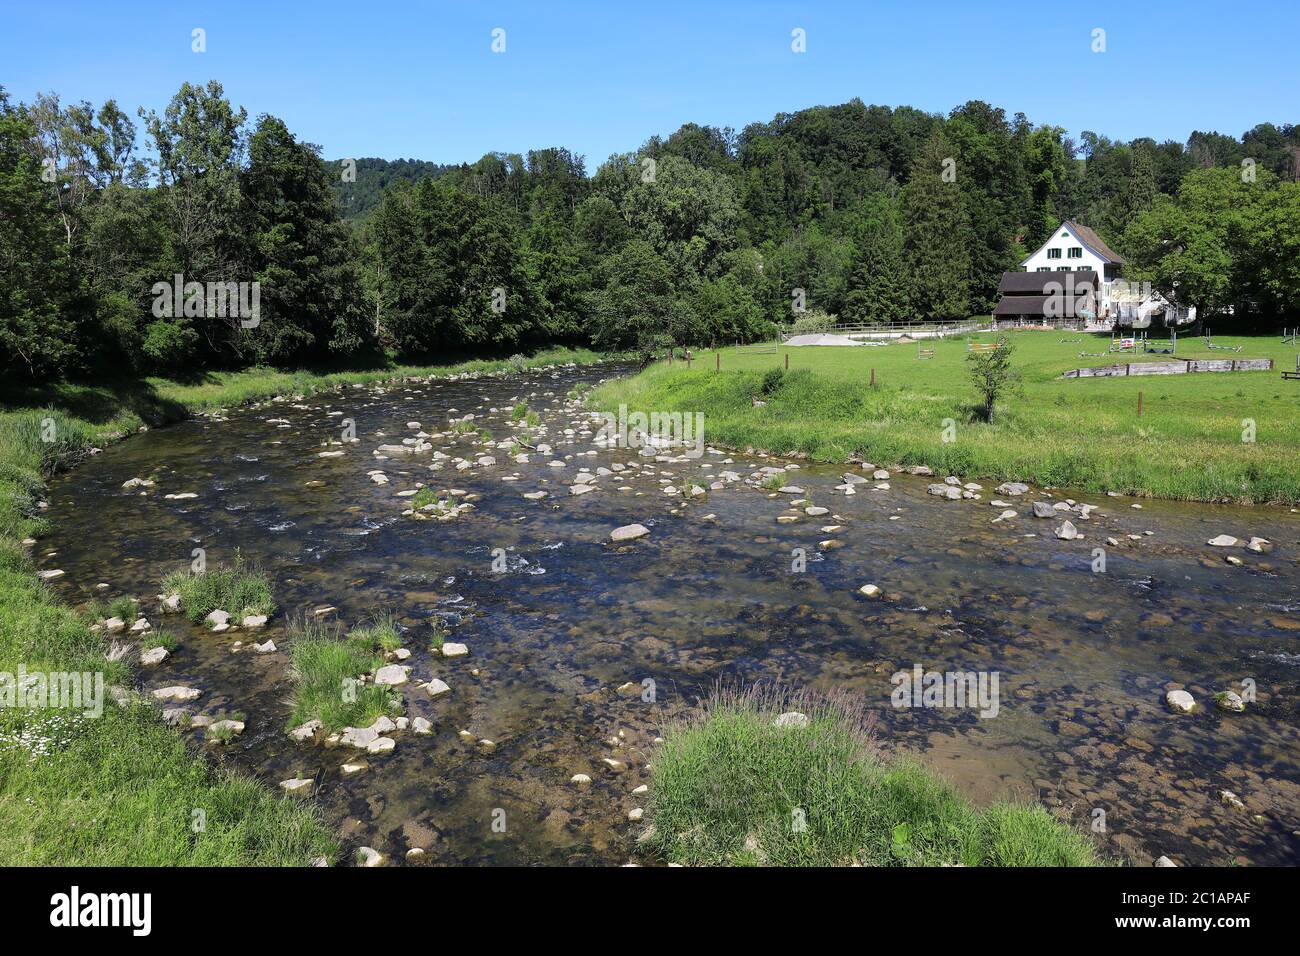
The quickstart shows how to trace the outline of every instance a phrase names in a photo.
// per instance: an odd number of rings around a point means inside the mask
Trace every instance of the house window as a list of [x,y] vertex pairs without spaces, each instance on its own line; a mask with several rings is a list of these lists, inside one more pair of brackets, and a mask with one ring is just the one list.
[[1080,265],[1077,267],[1077,271],[1092,271],[1092,267],[1089,265]]
[[1047,258],[1052,259],[1058,259],[1062,258],[1061,252],[1061,248],[1049,248],[1047,251]]
[[1055,271],[1066,272],[1073,271],[1067,266],[1058,266]]
[[1082,247],[1071,247],[1068,251],[1068,258],[1075,259],[1082,259]]
[[1036,270],[1038,272],[1050,272],[1052,271],[1051,267],[1037,267]]

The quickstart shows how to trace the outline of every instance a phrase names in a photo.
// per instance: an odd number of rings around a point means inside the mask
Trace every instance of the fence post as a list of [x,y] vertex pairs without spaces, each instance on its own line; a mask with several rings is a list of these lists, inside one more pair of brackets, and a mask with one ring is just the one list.
[[785,370],[789,370],[789,354],[787,351],[785,354]]
[[1138,394],[1137,411],[1137,417],[1141,417],[1142,413],[1143,397],[1143,393],[1140,389]]
[[873,366],[870,373],[870,386],[874,387],[876,383],[875,376],[875,370]]
[[715,371],[720,371],[720,352],[715,352]]

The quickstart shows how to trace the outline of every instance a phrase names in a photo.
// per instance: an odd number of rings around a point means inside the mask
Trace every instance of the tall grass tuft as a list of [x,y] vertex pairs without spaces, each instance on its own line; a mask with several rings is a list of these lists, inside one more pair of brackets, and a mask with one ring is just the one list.
[[293,709],[289,724],[291,729],[313,719],[320,720],[326,732],[350,726],[357,727],[368,726],[399,703],[388,687],[359,683],[359,678],[380,666],[383,659],[378,650],[387,634],[365,629],[344,637],[338,628],[310,620],[293,624],[290,633],[291,679],[294,686],[292,700]]
[[[653,761],[653,781],[647,813],[652,824],[647,844],[669,861],[691,865],[870,866],[912,865],[1097,866],[1096,850],[1087,838],[1038,807],[1004,803],[976,809],[949,785],[912,760],[885,760],[875,745],[872,719],[859,699],[762,686],[739,690],[719,686],[697,714],[665,732],[665,741]],[[776,726],[777,715],[792,712],[804,714],[807,726]]]
[[276,609],[269,582],[264,572],[246,565],[238,551],[231,566],[217,566],[200,573],[181,571],[171,573],[162,582],[163,594],[180,594],[182,611],[190,621],[196,623],[204,619],[211,611],[219,609],[227,611],[236,619],[246,614],[270,615]]

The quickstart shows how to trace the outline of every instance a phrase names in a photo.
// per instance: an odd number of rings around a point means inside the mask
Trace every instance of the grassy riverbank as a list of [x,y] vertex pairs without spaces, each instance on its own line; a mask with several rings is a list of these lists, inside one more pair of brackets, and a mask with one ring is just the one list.
[[[649,808],[650,834],[644,841],[667,861],[689,865],[866,866],[1096,866],[1102,863],[1091,840],[1036,805],[1000,803],[978,809],[918,764],[905,760],[885,760],[879,755],[860,702],[753,690],[743,693],[717,692],[698,717],[668,731],[655,759]],[[786,727],[775,720],[784,712]]]
[[[83,709],[0,707],[0,865],[303,865],[317,857],[333,858],[337,845],[311,805],[277,794],[248,777],[219,772],[189,750],[180,736],[162,724],[157,707],[147,703],[118,706],[106,701],[101,717],[81,716]],[[314,374],[255,369],[234,373],[210,373],[192,382],[149,379],[111,385],[60,384],[7,396],[0,406],[0,673],[102,673],[104,687],[131,684],[129,657],[108,660],[109,644],[88,629],[89,621],[55,599],[51,590],[36,578],[30,556],[46,526],[38,505],[47,476],[80,460],[91,448],[132,433],[143,424],[160,425],[191,414],[281,394],[297,395],[403,376],[439,375],[599,360],[589,351],[553,350],[522,361],[480,361],[445,367],[396,367],[369,371]]]
[[[1297,349],[1275,337],[1214,337],[1215,345],[1242,346],[1240,353],[1208,349],[1199,337],[1178,342],[1177,358],[1273,358],[1274,371],[1206,373],[1157,376],[1060,379],[1067,369],[1164,358],[1156,355],[1080,356],[1079,352],[1106,352],[1111,338],[1066,332],[1026,331],[1009,334],[1023,382],[1020,393],[1002,398],[994,424],[979,422],[965,361],[967,340],[922,343],[936,350],[933,358],[919,359],[917,343],[858,348],[800,347],[769,354],[700,352],[689,370],[682,362],[655,364],[637,376],[605,384],[591,395],[591,407],[607,410],[704,412],[706,441],[734,447],[807,454],[814,459],[840,463],[855,454],[877,464],[927,464],[938,472],[975,480],[1021,480],[1056,487],[1186,500],[1300,503],[1300,382],[1281,380],[1279,369],[1294,369]],[[764,374],[783,367],[788,352],[790,371],[764,386]]]

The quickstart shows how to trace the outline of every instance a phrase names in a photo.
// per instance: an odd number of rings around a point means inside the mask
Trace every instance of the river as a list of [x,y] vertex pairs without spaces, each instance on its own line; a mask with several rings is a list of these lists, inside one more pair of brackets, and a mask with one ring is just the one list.
[[[160,429],[118,443],[51,483],[46,565],[67,571],[50,585],[75,605],[125,594],[141,598],[147,618],[180,638],[169,660],[136,673],[145,689],[180,683],[202,689],[194,714],[244,713],[245,734],[206,752],[269,783],[306,776],[345,853],[370,845],[396,864],[620,864],[636,857],[631,809],[644,805],[654,738],[721,679],[851,691],[878,709],[881,746],[915,753],[974,800],[1038,799],[1096,834],[1103,851],[1141,865],[1164,853],[1185,865],[1300,863],[1300,740],[1296,700],[1300,681],[1300,517],[1286,510],[1073,496],[1098,506],[1072,542],[1052,534],[1061,521],[1033,518],[1030,500],[1060,501],[1066,493],[1034,491],[1009,503],[1019,517],[999,522],[992,482],[973,500],[948,501],[926,493],[934,479],[892,474],[888,490],[836,491],[845,468],[802,463],[785,477],[831,513],[816,518],[790,509],[791,498],[738,480],[691,501],[662,489],[788,463],[714,450],[692,460],[662,460],[596,444],[587,415],[566,396],[571,388],[625,369],[557,368],[512,377],[397,383],[262,403]],[[433,735],[396,734],[395,751],[380,755],[289,740],[287,623],[326,604],[348,625],[391,611],[403,627],[414,678],[446,680],[452,692],[432,700],[412,683],[403,687],[409,713],[433,720]],[[265,630],[215,634],[158,611],[159,582],[167,572],[188,566],[195,547],[216,563],[241,555],[268,572],[280,607]],[[433,439],[446,458],[375,459],[373,449],[470,414],[499,441],[515,435],[508,413],[521,400],[542,417],[534,440],[553,447],[523,463],[471,435]],[[891,674],[919,665],[926,670],[998,673],[997,716],[965,708],[893,708]],[[477,507],[452,521],[415,521],[402,513],[417,482],[468,493]],[[1221,533],[1273,542],[1267,555],[1234,548],[1240,567],[1205,542]],[[471,654],[446,660],[429,652],[430,622],[442,621]],[[1216,710],[1214,692],[1241,689],[1246,679],[1256,695],[1243,714]],[[1202,707],[1186,717],[1166,709],[1166,690],[1186,687]],[[613,545],[610,531],[638,521],[650,535]],[[569,494],[580,468],[595,474],[596,492]],[[158,486],[143,493],[121,487],[131,477],[155,477]],[[607,755],[632,765],[623,775],[604,771]],[[462,741],[461,730],[495,742],[495,750]],[[348,419],[360,442],[335,445]],[[454,458],[497,460],[457,472]],[[280,649],[260,655],[249,646],[270,637]],[[1225,805],[1220,791],[1238,794],[1246,809]],[[858,593],[869,582],[883,589],[875,601]],[[352,776],[340,769],[348,760],[369,765]],[[587,788],[568,782],[578,772],[594,778]]]

